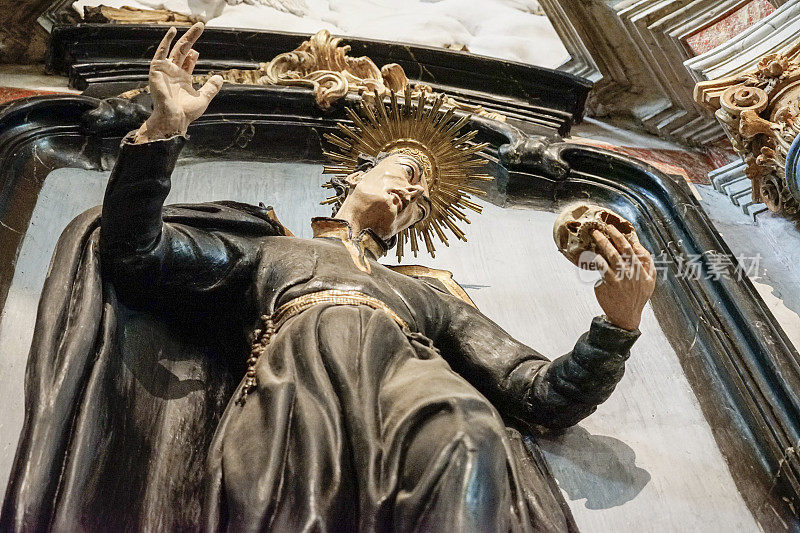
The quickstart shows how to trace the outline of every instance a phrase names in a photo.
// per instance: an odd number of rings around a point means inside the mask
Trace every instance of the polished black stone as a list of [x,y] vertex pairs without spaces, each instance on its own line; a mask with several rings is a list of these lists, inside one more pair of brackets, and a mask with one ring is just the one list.
[[[436,48],[346,37],[345,42],[352,47],[350,57],[367,56],[379,66],[391,63],[399,63],[412,81],[425,83],[471,105],[483,105],[487,110],[502,113],[522,126],[535,125],[552,129],[565,136],[573,124],[581,120],[591,83],[576,76],[551,69]],[[49,69],[67,74],[76,88],[90,90],[93,95],[110,96],[146,82],[149,62],[163,32],[163,26],[149,25],[84,24],[67,25],[60,24],[53,28],[48,63]],[[195,47],[201,57],[195,69],[197,73],[235,68],[252,69],[280,54],[291,51],[309,37],[304,34],[216,28],[207,28]]]

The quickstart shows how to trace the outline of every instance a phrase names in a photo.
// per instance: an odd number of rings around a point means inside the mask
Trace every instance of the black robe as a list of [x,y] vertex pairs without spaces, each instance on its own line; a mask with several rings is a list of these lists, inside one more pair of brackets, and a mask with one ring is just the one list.
[[[106,193],[99,237],[96,210],[77,218],[62,234],[42,296],[26,381],[26,420],[0,522],[0,529],[248,529],[344,531],[467,529],[562,531],[574,528],[569,512],[540,457],[528,453],[517,431],[506,428],[503,419],[555,428],[568,427],[592,412],[613,391],[638,332],[626,332],[597,317],[571,353],[552,362],[517,341],[467,303],[435,284],[388,269],[376,261],[384,244],[368,233],[353,237],[344,223],[321,218],[318,239],[291,238],[264,210],[250,206],[215,204],[161,208],[183,139],[175,138],[141,145],[124,144]],[[355,290],[383,301],[410,326],[404,331],[384,312],[361,306],[319,305],[287,321],[257,366],[258,387],[243,404],[234,402],[259,318],[297,296],[327,289]]]

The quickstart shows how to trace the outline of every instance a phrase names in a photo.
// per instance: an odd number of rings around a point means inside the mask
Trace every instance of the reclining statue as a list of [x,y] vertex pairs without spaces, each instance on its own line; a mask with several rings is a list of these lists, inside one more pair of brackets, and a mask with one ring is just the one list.
[[[408,102],[378,109],[373,122],[332,140],[354,157],[338,157],[334,216],[312,219],[314,239],[294,238],[267,208],[228,202],[163,207],[189,124],[202,114],[223,83],[215,77],[196,91],[190,77],[199,54],[191,48],[204,29],[197,23],[169,50],[176,31],[171,28],[155,52],[149,76],[154,112],[138,130],[126,136],[107,186],[102,212],[90,211],[74,220],[62,235],[42,297],[27,377],[26,420],[0,522],[0,530],[76,530],[465,531],[562,531],[575,529],[571,516],[545,466],[512,426],[562,429],[576,424],[609,397],[619,380],[655,281],[650,253],[615,230],[593,232],[603,276],[595,295],[606,315],[595,318],[571,352],[552,361],[519,342],[472,306],[461,288],[425,269],[391,269],[377,262],[396,242],[424,240],[457,220],[467,177],[475,175],[471,150],[449,115]],[[379,129],[388,141],[374,144]],[[414,130],[415,120],[432,126]]]

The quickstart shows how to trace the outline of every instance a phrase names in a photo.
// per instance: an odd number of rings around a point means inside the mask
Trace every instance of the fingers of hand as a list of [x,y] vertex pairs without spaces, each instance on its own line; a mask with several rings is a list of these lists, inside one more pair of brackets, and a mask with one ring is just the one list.
[[185,60],[181,68],[186,72],[191,75],[192,74],[196,64],[199,57],[199,53],[194,50],[190,50],[190,51]]
[[210,102],[216,95],[220,90],[224,82],[223,78],[218,75],[214,75],[199,89],[198,93],[205,98]]
[[637,280],[643,276],[649,277],[649,267],[642,264],[639,254],[627,238],[614,226],[609,226],[609,234],[623,262],[618,273],[623,278]]
[[609,225],[608,228],[609,234],[613,243],[623,259],[627,262],[634,266],[638,264],[638,259],[630,243],[620,231],[616,227]]
[[176,34],[177,30],[172,26],[167,32],[158,46],[154,55],[153,60],[162,60],[167,58],[167,53],[169,50],[170,45]]
[[168,60],[152,60],[150,67],[150,72],[151,74],[156,71],[162,72],[169,75],[174,75],[176,68],[172,62]]
[[169,57],[171,61],[180,67],[183,65],[194,44],[203,32],[204,28],[203,23],[199,22],[191,27],[177,42],[173,48]]
[[167,78],[163,72],[155,70],[150,73],[150,87],[157,104],[161,98],[170,96],[170,90]]
[[604,282],[612,283],[618,281],[616,274],[613,269],[609,266],[608,262],[600,255],[596,255],[593,261],[601,275]]
[[592,235],[598,246],[598,253],[605,259],[608,264],[614,271],[618,271],[624,268],[624,263],[619,253],[610,240],[602,233],[598,230],[593,230]]
[[653,262],[652,257],[650,253],[642,244],[638,242],[633,245],[634,251],[638,259],[641,264],[644,271],[648,276],[653,277],[655,274],[655,268]]

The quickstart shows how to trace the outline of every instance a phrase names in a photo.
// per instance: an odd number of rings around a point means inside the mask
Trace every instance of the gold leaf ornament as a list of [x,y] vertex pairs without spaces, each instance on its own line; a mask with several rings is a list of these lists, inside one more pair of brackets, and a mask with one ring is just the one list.
[[[441,109],[446,102],[444,95],[413,94],[411,88],[406,86],[404,94],[400,97],[394,91],[390,91],[388,102],[381,100],[362,100],[358,113],[349,107],[345,109],[354,125],[337,124],[341,135],[327,133],[323,136],[331,145],[331,150],[324,152],[332,164],[324,168],[324,173],[345,177],[357,171],[360,154],[375,157],[382,153],[405,153],[420,161],[425,171],[432,208],[429,216],[397,234],[397,259],[401,259],[408,244],[416,257],[422,241],[430,255],[435,256],[434,236],[444,245],[449,246],[447,231],[463,242],[467,238],[460,226],[461,222],[469,224],[466,209],[481,213],[481,207],[470,199],[472,195],[484,195],[484,191],[475,186],[477,181],[489,181],[494,180],[483,170],[487,161],[477,155],[489,143],[474,143],[477,130],[461,133],[470,116],[455,117],[455,108]],[[340,199],[333,195],[322,204],[334,204]]]

